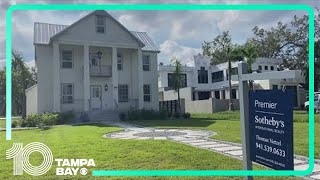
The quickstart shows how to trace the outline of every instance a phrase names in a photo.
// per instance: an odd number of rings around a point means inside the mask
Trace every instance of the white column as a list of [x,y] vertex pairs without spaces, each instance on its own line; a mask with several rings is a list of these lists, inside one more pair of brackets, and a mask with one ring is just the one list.
[[60,95],[61,91],[60,76],[60,56],[59,43],[55,42],[53,42],[53,59],[52,63],[53,75],[53,111],[56,112],[60,112],[60,99],[61,99]]
[[195,100],[199,100],[199,98],[198,91],[195,91]]
[[142,54],[142,49],[138,49],[138,97],[139,105],[139,109],[142,109],[144,107],[143,92],[143,69],[142,65],[143,67]]
[[215,91],[211,91],[211,97],[212,99],[216,99],[215,95]]
[[84,111],[89,111],[90,109],[90,77],[89,54],[89,45],[85,44],[87,45],[84,45],[84,49],[83,64],[84,69],[83,74],[83,91],[84,107]]
[[223,90],[221,90],[219,91],[220,97],[220,99],[224,99],[223,94]]
[[118,108],[118,78],[117,61],[117,49],[116,47],[112,47],[112,85],[113,97],[112,101],[113,107],[116,111]]
[[297,97],[296,95],[297,101],[297,107],[300,108],[301,104],[300,99],[301,101],[300,96],[300,89],[298,84],[296,87],[296,89]]

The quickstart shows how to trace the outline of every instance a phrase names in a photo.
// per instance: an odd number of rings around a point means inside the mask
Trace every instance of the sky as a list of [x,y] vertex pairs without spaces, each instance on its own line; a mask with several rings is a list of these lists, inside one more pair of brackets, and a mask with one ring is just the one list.
[[[247,39],[253,35],[252,28],[256,26],[268,29],[277,25],[278,21],[286,22],[290,22],[294,15],[302,16],[307,13],[303,11],[107,11],[129,30],[147,32],[161,51],[158,56],[158,61],[168,65],[172,57],[176,57],[182,60],[184,64],[190,63],[190,58],[197,54],[202,52],[201,46],[204,41],[209,41],[224,31],[230,31],[231,36],[234,43],[244,43]],[[12,47],[22,54],[28,66],[34,66],[33,26],[34,22],[44,22],[48,23],[69,25],[91,12],[89,11],[14,11],[12,17]],[[80,3],[100,4],[117,3],[145,3],[150,4],[154,3],[161,4],[166,3],[177,4],[181,3],[186,4],[206,4],[210,3],[219,4],[256,4],[260,3],[269,4],[307,4],[314,8],[320,8],[320,0],[268,0],[264,1],[260,0],[182,0],[115,0],[113,1],[107,0],[13,0],[1,0],[0,5],[0,67],[5,65],[5,15],[6,11],[11,5],[16,4],[34,3],[38,4],[63,3],[73,4]]]

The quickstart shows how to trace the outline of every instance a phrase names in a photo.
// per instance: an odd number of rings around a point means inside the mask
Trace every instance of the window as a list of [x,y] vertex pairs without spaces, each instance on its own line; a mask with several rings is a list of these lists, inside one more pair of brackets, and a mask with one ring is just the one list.
[[65,104],[72,104],[73,102],[73,84],[66,83],[62,83],[64,84],[61,84],[61,89],[62,99],[62,103]]
[[[173,73],[168,73],[168,87],[174,88],[175,80],[175,74]],[[187,75],[185,74],[180,74],[180,88],[188,87],[187,86]]]
[[223,71],[220,71],[212,73],[212,83],[217,82],[223,81],[224,79],[223,75]]
[[150,71],[150,56],[147,55],[143,55],[142,60],[143,58],[143,71]]
[[[237,75],[238,73],[238,69],[236,66],[235,68],[231,68],[231,77],[233,75]],[[228,73],[228,69],[226,70],[227,76],[227,81],[229,76]]]
[[274,70],[274,66],[271,66],[270,69],[271,70],[273,71]]
[[91,86],[91,98],[100,98],[101,96],[101,87],[99,86]]
[[105,33],[105,28],[106,20],[104,16],[96,16],[96,32],[99,33]]
[[205,83],[207,84],[208,82],[208,72],[209,71],[205,70],[205,67],[201,67],[199,71],[198,69],[198,83],[202,84]]
[[214,92],[215,98],[216,99],[220,99],[220,91],[216,91]]
[[123,59],[121,54],[118,54],[117,57],[117,68],[118,70],[122,70],[123,68]]
[[98,57],[96,53],[91,53],[90,52],[89,57],[91,65],[92,66],[99,66],[100,64],[99,58]]
[[118,98],[119,102],[128,102],[128,85],[124,84],[121,85],[120,83],[118,86]]
[[261,71],[262,70],[262,66],[260,65],[259,64],[259,69],[257,69]]
[[211,96],[211,92],[198,92],[198,100],[202,100],[209,99]]
[[149,84],[144,84],[143,88],[144,98],[145,103],[146,102],[150,102],[151,100],[151,90],[149,89],[151,89]]
[[268,66],[264,66],[266,67],[263,69],[268,70]]
[[232,89],[231,93],[232,95],[232,99],[237,99],[237,90],[236,89]]
[[272,89],[278,89],[278,85],[274,85],[273,84]]
[[225,99],[225,90],[223,90],[222,93],[222,99]]
[[72,68],[73,66],[73,55],[71,50],[62,50],[61,55],[61,67],[64,68]]

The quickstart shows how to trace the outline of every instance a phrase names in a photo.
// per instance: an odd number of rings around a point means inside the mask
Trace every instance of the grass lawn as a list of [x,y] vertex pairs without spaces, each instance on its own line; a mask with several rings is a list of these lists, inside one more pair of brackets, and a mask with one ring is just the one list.
[[[113,127],[94,125],[83,125],[81,126],[56,126],[47,130],[42,130],[38,129],[34,130],[13,131],[13,141],[5,141],[5,132],[0,132],[0,142],[1,140],[0,153],[1,164],[0,169],[0,179],[12,179],[12,160],[5,160],[5,150],[11,148],[13,142],[18,142],[26,144],[32,142],[44,142],[52,151],[54,158],[66,158],[70,159],[81,158],[87,159],[92,158],[95,160],[96,167],[88,169],[90,175],[92,169],[106,170],[131,169],[242,169],[242,161],[238,160],[212,152],[165,140],[160,141],[154,140],[130,140],[108,139],[102,137],[103,134],[121,129]],[[45,175],[37,177],[32,177],[25,173],[23,176],[16,176],[14,179],[100,179],[182,179],[193,179],[197,180],[209,178],[205,177],[159,177],[155,178],[147,177],[134,178],[128,177],[121,178],[117,177],[111,178],[104,177],[94,178],[89,175],[85,176],[80,175],[74,176],[55,176],[56,161],[52,168]],[[32,153],[30,159],[32,165],[39,165],[43,158],[36,153]],[[291,177],[260,177],[254,179],[299,179]],[[243,179],[243,177],[217,177],[213,179]],[[255,169],[261,169],[260,166],[255,166]]]
[[5,119],[0,119],[0,128],[5,128]]
[[[134,121],[131,122],[134,123],[146,126],[162,128],[185,128],[200,129],[211,130],[218,133],[211,138],[215,139],[224,140],[234,142],[241,143],[241,139],[240,118],[239,111],[234,112],[224,112],[209,114],[192,114],[191,119],[187,120],[183,119],[179,120],[156,120]],[[294,153],[296,154],[308,156],[308,113],[301,111],[296,111],[294,114]],[[316,113],[315,118],[315,157],[320,159],[320,115]]]

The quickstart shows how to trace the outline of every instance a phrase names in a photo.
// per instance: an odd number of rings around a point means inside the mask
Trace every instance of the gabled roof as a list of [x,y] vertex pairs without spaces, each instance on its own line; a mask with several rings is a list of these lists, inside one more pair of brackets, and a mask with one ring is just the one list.
[[82,18],[71,25],[70,26],[66,25],[52,24],[36,22],[34,24],[34,44],[44,44],[46,45],[51,43],[52,39],[53,39],[59,36],[76,24],[77,24],[89,16],[94,13],[99,15],[103,14],[108,16],[116,22],[135,39],[136,39],[139,44],[142,48],[143,51],[147,51],[160,52],[159,49],[152,40],[147,34],[146,32],[139,32],[131,31],[127,30],[124,26],[115,19],[108,13],[105,11],[93,11],[93,12]]

